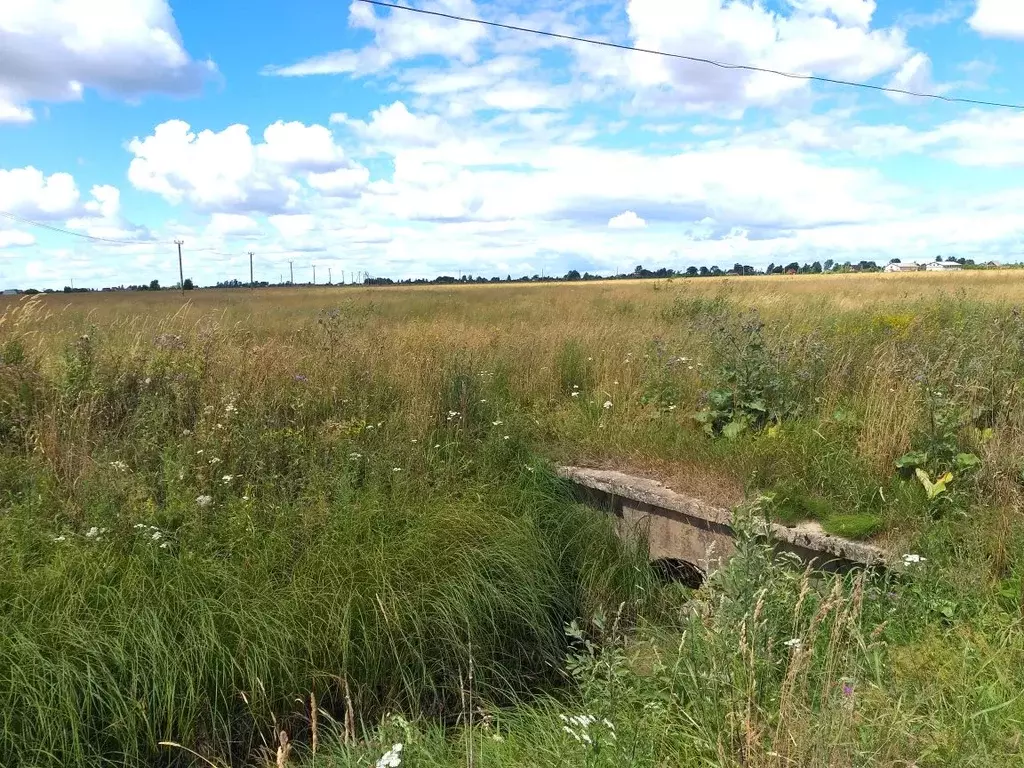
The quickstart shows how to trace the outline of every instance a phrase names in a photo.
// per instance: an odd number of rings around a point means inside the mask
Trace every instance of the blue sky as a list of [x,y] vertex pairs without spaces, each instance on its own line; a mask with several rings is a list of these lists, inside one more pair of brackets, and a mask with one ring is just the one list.
[[[254,251],[258,278],[276,280],[294,261],[296,281],[357,272],[398,278],[456,274],[561,274],[571,268],[605,273],[645,267],[823,260],[924,259],[940,254],[1015,261],[1024,256],[1024,112],[921,100],[737,71],[468,25],[360,3],[166,0],[15,0],[0,9],[0,211],[122,244],[77,238],[0,217],[0,283],[24,287],[94,286],[178,279],[174,239],[185,241],[186,274],[202,284],[248,276],[248,251]],[[1024,103],[1024,4],[1018,0],[695,0],[537,1],[415,0],[418,7],[743,64],[982,100]]]

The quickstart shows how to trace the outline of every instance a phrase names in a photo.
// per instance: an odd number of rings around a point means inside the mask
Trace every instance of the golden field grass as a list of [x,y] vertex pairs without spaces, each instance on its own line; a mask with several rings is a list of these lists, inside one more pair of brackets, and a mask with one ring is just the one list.
[[[401,419],[421,433],[433,417],[430,405],[453,366],[502,371],[518,404],[529,411],[546,452],[555,460],[583,461],[647,471],[713,501],[737,501],[760,468],[745,460],[721,460],[709,446],[685,444],[702,392],[710,387],[716,344],[705,310],[717,303],[736,315],[757,308],[777,343],[829,334],[814,386],[818,413],[846,404],[857,410],[856,456],[881,477],[907,448],[920,415],[914,367],[959,365],[985,351],[968,348],[975,340],[957,333],[943,311],[973,312],[976,305],[995,317],[1024,299],[1024,283],[1016,270],[952,273],[821,275],[535,284],[368,288],[344,287],[178,292],[50,295],[33,299],[31,312],[17,312],[29,299],[6,299],[3,305],[24,316],[19,329],[43,361],[53,361],[61,345],[82,334],[97,331],[122,359],[146,355],[156,334],[172,332],[206,339],[221,390],[257,390],[297,374],[311,376],[317,385],[348,376],[356,368],[371,380],[386,380],[401,401]],[[673,372],[678,402],[673,410],[656,412],[640,402],[652,376],[653,344],[666,356],[689,358]],[[587,403],[613,404],[596,418],[569,397],[573,375],[587,375]],[[1015,451],[1020,445],[1015,431],[1007,430],[989,447]],[[580,354],[579,369],[565,369],[567,344]],[[974,390],[985,385],[966,381],[949,383]]]

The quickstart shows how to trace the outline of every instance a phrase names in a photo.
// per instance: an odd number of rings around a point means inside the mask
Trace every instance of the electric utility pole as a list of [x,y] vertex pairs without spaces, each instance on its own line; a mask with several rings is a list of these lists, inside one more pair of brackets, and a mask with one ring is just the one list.
[[328,284],[331,285],[333,284],[332,277],[332,269],[329,267],[328,271],[329,275]]
[[289,285],[293,285],[294,283],[293,262],[289,260],[290,278]]
[[181,249],[183,244],[183,240],[175,240],[178,250],[179,272],[180,281],[179,285],[183,296],[185,292],[183,272],[182,253]]
[[253,269],[253,260],[254,252],[248,252],[250,264],[250,288],[254,288]]
[[316,267],[314,263],[312,266],[312,280],[314,287],[316,284]]

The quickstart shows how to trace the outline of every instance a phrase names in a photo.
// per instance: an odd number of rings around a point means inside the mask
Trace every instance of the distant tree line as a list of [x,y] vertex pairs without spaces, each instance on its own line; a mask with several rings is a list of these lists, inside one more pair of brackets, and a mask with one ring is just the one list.
[[[681,271],[663,267],[652,271],[638,264],[632,272],[605,276],[572,269],[562,276],[537,274],[514,277],[509,273],[505,278],[474,276],[470,274],[457,276],[441,275],[431,279],[422,278],[398,280],[385,277],[366,277],[355,285],[376,286],[405,285],[433,285],[595,281],[608,280],[688,278],[737,276],[760,276],[771,275],[867,273],[883,271],[884,266],[872,260],[838,263],[831,259],[807,263],[791,262],[784,264],[771,263],[763,269],[737,262],[728,270],[716,266],[689,266]],[[157,279],[141,285],[123,285],[107,287],[98,290],[103,292],[126,291],[195,290],[192,278],[186,278],[183,285],[162,287]],[[967,269],[1004,268],[1021,268],[1022,264],[977,264],[971,259],[937,256],[934,261],[956,263]],[[291,282],[275,283],[257,281],[252,284],[235,279],[215,283],[215,288],[246,288],[253,287],[268,288],[293,286]],[[39,290],[30,288],[20,292],[29,295],[43,293],[49,294],[61,292],[53,289]],[[98,289],[65,287],[63,293],[76,293],[93,292]],[[900,258],[891,258],[888,263],[901,263]],[[339,285],[328,283],[319,286]]]

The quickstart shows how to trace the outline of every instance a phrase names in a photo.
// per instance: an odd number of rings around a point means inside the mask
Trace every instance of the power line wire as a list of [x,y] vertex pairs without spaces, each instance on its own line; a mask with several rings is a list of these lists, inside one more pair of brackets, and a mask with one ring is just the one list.
[[396,4],[382,0],[357,0],[366,4],[446,19],[466,23],[470,23],[575,42],[634,52],[643,53],[708,65],[727,70],[739,70],[769,74],[796,80],[811,81],[843,86],[867,89],[887,93],[955,103],[1020,110],[1024,110],[1024,104],[1006,103],[947,96],[941,94],[911,91],[906,89],[790,72],[751,65],[726,63],[706,58],[559,33],[476,18]]
[[129,245],[163,244],[166,241],[148,240],[122,240],[106,238],[91,235],[66,229],[49,224],[25,218],[9,212],[0,211],[0,216],[19,223],[36,227],[85,239],[92,241],[112,244]]

